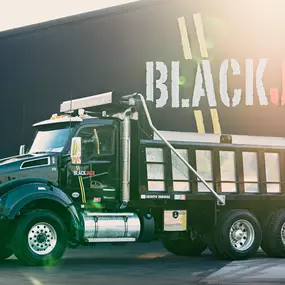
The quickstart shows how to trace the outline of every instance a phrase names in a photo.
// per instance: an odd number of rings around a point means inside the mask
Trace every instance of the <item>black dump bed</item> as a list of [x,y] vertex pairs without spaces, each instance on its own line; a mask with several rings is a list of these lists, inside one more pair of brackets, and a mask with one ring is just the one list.
[[[179,153],[217,193],[227,195],[227,199],[236,199],[238,194],[239,199],[263,199],[263,197],[269,195],[274,199],[285,198],[285,175],[284,163],[285,161],[285,139],[281,138],[273,138],[246,136],[232,136],[231,142],[225,140],[221,144],[219,135],[199,135],[198,138],[193,133],[163,132],[164,137],[169,140]],[[140,149],[140,191],[141,199],[172,199],[177,200],[200,199],[213,199],[213,196],[206,187],[161,140],[141,140]]]

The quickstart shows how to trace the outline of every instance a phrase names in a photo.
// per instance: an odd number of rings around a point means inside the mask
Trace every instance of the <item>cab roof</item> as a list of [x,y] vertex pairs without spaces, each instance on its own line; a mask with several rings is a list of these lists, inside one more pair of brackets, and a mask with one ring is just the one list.
[[77,122],[81,122],[84,120],[80,117],[76,117],[64,116],[59,116],[59,118],[55,118],[51,117],[50,119],[46,120],[33,124],[33,127],[37,127],[38,126],[54,124],[58,123]]

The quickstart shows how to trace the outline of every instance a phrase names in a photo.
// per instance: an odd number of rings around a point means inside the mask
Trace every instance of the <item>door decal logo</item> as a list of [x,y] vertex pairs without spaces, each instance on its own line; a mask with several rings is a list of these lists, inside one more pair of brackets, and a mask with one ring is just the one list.
[[91,171],[79,170],[74,170],[73,172],[74,176],[95,176],[95,171]]

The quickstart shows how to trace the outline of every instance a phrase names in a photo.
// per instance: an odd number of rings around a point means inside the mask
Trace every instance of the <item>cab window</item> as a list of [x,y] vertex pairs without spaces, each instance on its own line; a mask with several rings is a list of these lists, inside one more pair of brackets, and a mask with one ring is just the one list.
[[115,128],[110,126],[111,127],[103,127],[88,127],[84,128],[79,132],[78,136],[81,137],[82,145],[82,150],[83,160],[86,161],[91,159],[99,155],[114,155],[115,139]]

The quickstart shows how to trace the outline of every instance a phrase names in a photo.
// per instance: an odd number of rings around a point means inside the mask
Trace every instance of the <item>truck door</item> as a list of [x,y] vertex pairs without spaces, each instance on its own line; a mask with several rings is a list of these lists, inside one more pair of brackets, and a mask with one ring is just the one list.
[[70,165],[72,167],[73,179],[72,177],[73,183],[72,184],[77,186],[77,195],[83,204],[86,204],[92,207],[98,205],[97,203],[106,202],[116,202],[117,195],[119,187],[119,162],[117,148],[118,150],[118,142],[117,138],[118,134],[116,126],[112,125],[105,126],[95,125],[86,125],[80,129],[76,135],[77,137],[81,137],[82,145],[82,163],[80,166]]

